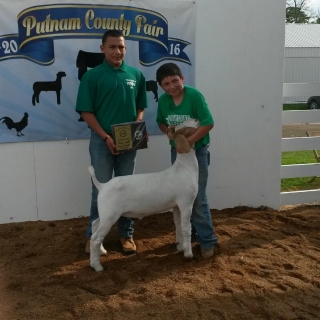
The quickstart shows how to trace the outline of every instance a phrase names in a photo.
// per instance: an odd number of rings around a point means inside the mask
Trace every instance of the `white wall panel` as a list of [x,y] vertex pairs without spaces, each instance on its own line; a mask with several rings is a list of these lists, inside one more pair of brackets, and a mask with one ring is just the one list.
[[288,47],[290,48],[285,48],[285,58],[291,57],[302,58],[307,58],[316,57],[316,58],[320,57],[320,48],[318,47],[294,47],[292,48]]
[[0,223],[28,221],[34,221],[38,219],[37,204],[36,199],[37,197],[35,181],[34,147],[34,143],[8,143],[0,145],[0,161],[1,165],[0,170]]
[[284,71],[284,83],[320,83],[320,57],[298,58],[285,58]]
[[216,123],[212,133],[210,178],[208,188],[210,206],[215,208],[232,207],[240,204],[249,206],[266,205],[275,208],[279,207],[281,148],[281,114],[285,27],[283,20],[285,13],[285,1],[214,1],[197,1],[196,66],[196,84],[206,97],[214,115]]
[[35,169],[37,193],[38,211],[38,220],[58,220],[88,215],[89,211],[91,186],[90,181],[90,175],[87,169],[90,163],[88,152],[88,140],[74,140],[67,142],[63,141],[45,142],[41,142],[35,143]]

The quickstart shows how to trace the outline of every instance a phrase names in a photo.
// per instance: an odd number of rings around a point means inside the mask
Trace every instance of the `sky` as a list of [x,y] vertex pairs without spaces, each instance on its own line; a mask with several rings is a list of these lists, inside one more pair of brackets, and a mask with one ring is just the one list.
[[312,6],[310,2],[310,5],[314,11],[318,12],[319,10],[320,12],[320,0],[313,0],[313,4]]

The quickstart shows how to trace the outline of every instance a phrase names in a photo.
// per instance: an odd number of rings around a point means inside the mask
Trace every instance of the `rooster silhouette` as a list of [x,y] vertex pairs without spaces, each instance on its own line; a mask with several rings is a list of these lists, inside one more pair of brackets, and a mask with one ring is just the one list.
[[0,120],[0,121],[3,120],[2,123],[6,124],[8,129],[10,130],[14,128],[17,132],[17,136],[23,136],[25,135],[21,132],[28,124],[28,113],[25,112],[23,117],[20,122],[15,122],[9,117],[2,117]]

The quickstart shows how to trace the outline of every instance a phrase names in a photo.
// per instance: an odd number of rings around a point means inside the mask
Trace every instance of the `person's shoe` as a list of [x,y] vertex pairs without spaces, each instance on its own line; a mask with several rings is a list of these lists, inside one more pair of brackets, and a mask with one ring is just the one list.
[[136,246],[132,238],[122,238],[121,237],[120,242],[122,246],[122,250],[126,253],[130,254],[131,253],[135,253],[136,251]]
[[201,252],[203,259],[207,259],[213,256],[213,248],[211,249],[205,249],[201,248]]

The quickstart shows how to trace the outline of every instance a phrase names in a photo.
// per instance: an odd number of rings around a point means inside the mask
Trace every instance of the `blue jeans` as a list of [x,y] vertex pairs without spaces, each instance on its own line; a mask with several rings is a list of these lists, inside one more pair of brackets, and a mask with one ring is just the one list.
[[[91,159],[91,164],[95,170],[95,174],[99,182],[104,183],[108,182],[113,176],[122,176],[134,174],[136,154],[136,151],[131,151],[117,155],[112,155],[108,147],[101,137],[93,131],[91,131],[91,137],[89,147],[89,151]],[[92,233],[92,222],[99,217],[97,203],[97,199],[98,191],[92,182],[92,193],[89,223],[86,230],[86,237],[90,240]],[[118,227],[118,234],[120,238],[132,238],[134,230],[133,228],[134,222],[132,219],[121,216],[117,223]]]
[[[214,233],[211,214],[207,200],[206,189],[208,177],[208,167],[210,163],[210,154],[208,150],[208,146],[204,146],[197,149],[196,152],[196,156],[198,161],[199,169],[199,188],[197,196],[194,202],[193,207],[191,219],[192,229],[196,231],[197,235],[197,239],[199,243],[201,248],[206,249],[210,249],[214,247],[218,240]],[[175,162],[177,154],[176,149],[172,147],[171,152],[171,160],[172,164]]]

